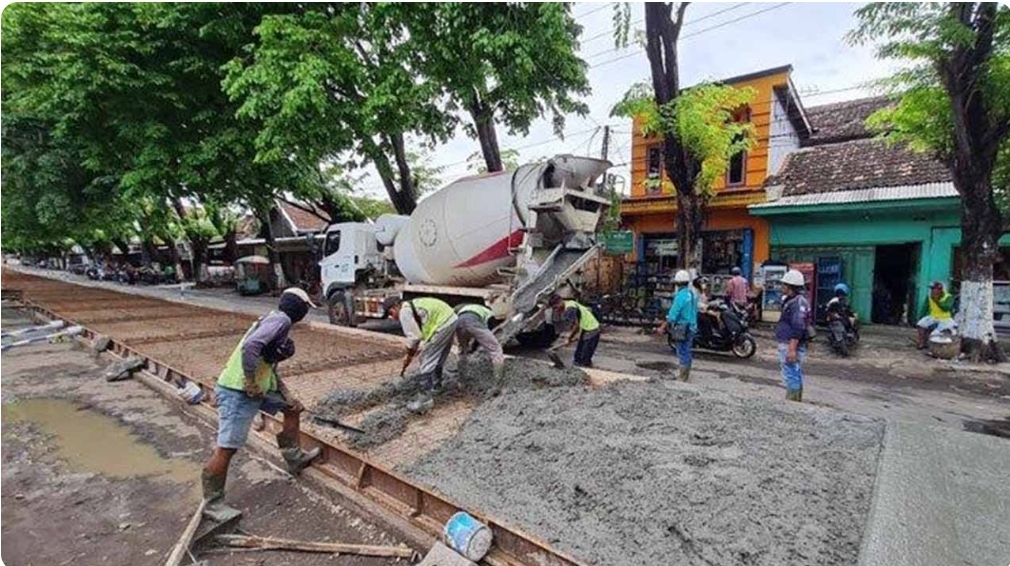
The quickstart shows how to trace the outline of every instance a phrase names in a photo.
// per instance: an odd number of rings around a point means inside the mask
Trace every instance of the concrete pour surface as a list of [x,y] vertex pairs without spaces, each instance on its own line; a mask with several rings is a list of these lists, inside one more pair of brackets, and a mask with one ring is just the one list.
[[940,564],[974,566],[1010,564],[1010,444],[1007,440],[978,434],[893,422],[888,424],[871,516],[867,526],[860,566],[930,566]]
[[748,400],[669,381],[648,383],[618,383],[602,388],[577,387],[508,393],[477,408],[458,435],[404,471],[472,509],[486,512],[519,529],[532,532],[587,563],[614,566],[653,564],[704,565],[849,565],[857,563],[863,526],[869,511],[884,428],[882,421],[832,410],[777,401]]

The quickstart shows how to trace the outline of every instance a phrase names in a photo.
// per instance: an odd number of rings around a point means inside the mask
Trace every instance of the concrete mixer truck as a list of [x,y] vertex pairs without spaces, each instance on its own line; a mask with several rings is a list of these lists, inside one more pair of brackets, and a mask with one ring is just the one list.
[[405,300],[417,296],[436,296],[451,304],[478,302],[490,307],[502,323],[495,330],[503,344],[512,338],[536,336],[544,327],[547,296],[572,282],[574,274],[597,252],[595,234],[610,205],[610,189],[605,182],[609,161],[561,154],[544,162],[523,165],[515,170],[460,178],[422,200],[410,216],[382,215],[374,224],[343,223],[330,226],[325,233],[324,258],[319,262],[322,286],[332,324],[352,326],[365,319],[383,317],[382,302],[392,294],[401,294]]

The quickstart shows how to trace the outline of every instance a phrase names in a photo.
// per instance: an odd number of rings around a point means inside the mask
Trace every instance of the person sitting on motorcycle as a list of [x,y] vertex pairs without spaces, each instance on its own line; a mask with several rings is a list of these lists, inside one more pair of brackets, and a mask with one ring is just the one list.
[[743,277],[741,268],[734,266],[731,270],[732,277],[726,284],[726,295],[730,303],[745,312],[746,312],[749,306],[749,284],[746,278]]
[[844,283],[838,283],[834,288],[834,297],[826,304],[826,314],[828,321],[838,318],[844,322],[847,331],[851,331],[854,327],[856,319],[856,315],[849,306],[847,298],[850,293],[848,285]]
[[720,311],[710,306],[708,291],[708,279],[705,277],[698,277],[692,282],[693,291],[697,297],[698,326],[699,334],[707,339],[711,339],[712,332],[715,330],[721,330]]

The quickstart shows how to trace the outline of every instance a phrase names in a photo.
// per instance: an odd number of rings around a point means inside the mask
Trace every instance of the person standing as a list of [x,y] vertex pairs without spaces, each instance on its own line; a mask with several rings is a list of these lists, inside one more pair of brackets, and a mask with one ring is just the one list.
[[671,306],[663,323],[656,329],[656,333],[670,332],[674,339],[679,363],[678,380],[683,381],[688,381],[693,360],[693,340],[698,331],[698,299],[691,288],[691,278],[689,272],[685,270],[680,270],[675,274],[674,281],[676,289]]
[[918,349],[924,349],[929,335],[936,331],[954,331],[957,326],[953,316],[953,307],[954,299],[952,295],[946,291],[942,282],[934,281],[930,288],[930,292],[923,305],[921,312],[921,317],[917,323],[918,340],[917,345]]
[[489,355],[491,360],[494,374],[495,388],[500,391],[504,367],[504,356],[502,346],[492,332],[490,328],[490,322],[493,317],[493,311],[484,305],[478,304],[464,304],[456,308],[457,317],[456,336],[461,357],[469,354],[472,349],[474,343]]
[[431,392],[441,386],[443,369],[446,360],[450,352],[457,325],[457,316],[451,306],[439,299],[428,297],[419,297],[404,302],[399,295],[385,299],[384,306],[387,317],[399,321],[402,329],[409,342],[400,375],[404,375],[408,366],[420,349],[421,355],[417,374],[426,382],[427,389]]
[[283,413],[283,428],[276,438],[289,472],[296,475],[320,455],[319,447],[306,452],[299,447],[300,414],[305,408],[291,394],[277,373],[277,364],[295,354],[294,342],[288,336],[290,328],[304,318],[310,307],[315,307],[305,292],[298,288],[288,288],[281,294],[278,308],[257,321],[247,332],[231,355],[219,377],[215,389],[219,420],[216,446],[210,460],[205,464],[202,475],[203,497],[209,504],[223,501],[228,469],[232,458],[239,448],[245,445],[253,419],[261,411],[271,414]]
[[598,346],[601,333],[600,324],[591,309],[574,300],[565,300],[558,295],[552,295],[549,302],[556,318],[567,321],[571,328],[566,344],[578,342],[574,356],[574,365],[578,367],[593,367],[592,359]]
[[810,307],[805,295],[805,281],[801,272],[791,269],[784,274],[781,280],[783,303],[780,319],[775,328],[778,355],[783,379],[786,387],[786,400],[802,401],[803,381],[802,364],[805,360],[807,351],[808,329],[810,314]]
[[746,310],[749,302],[749,284],[746,278],[743,277],[741,268],[737,267],[733,267],[731,271],[732,277],[726,284],[726,292],[728,301],[739,308]]

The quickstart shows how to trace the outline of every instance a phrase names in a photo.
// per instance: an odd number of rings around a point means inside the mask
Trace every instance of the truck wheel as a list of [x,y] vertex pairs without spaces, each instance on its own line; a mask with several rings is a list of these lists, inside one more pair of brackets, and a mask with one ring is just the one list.
[[329,296],[328,301],[328,312],[329,322],[334,325],[350,327],[356,326],[356,319],[353,309],[351,296],[343,291],[336,291]]
[[520,333],[516,337],[517,342],[524,348],[545,348],[551,345],[557,339],[557,334],[554,325],[550,324],[544,324],[538,329],[534,331]]

